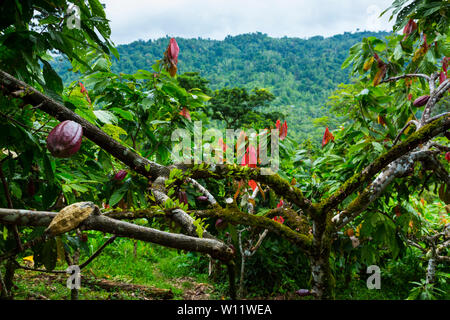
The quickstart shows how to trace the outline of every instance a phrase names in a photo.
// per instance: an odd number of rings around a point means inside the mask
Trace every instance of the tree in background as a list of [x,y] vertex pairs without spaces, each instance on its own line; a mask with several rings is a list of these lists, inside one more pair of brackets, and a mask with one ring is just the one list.
[[260,89],[256,88],[250,92],[243,88],[238,88],[225,88],[214,91],[208,106],[208,113],[212,119],[223,120],[228,128],[252,127],[256,129],[267,127],[274,124],[276,120],[280,118],[280,114],[275,112],[270,113],[262,111],[276,98],[272,93],[265,89]]

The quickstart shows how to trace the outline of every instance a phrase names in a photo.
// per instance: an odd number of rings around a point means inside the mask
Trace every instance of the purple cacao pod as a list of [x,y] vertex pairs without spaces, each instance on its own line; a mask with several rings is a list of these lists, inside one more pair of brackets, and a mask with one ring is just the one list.
[[208,200],[207,197],[202,195],[203,196],[198,196],[197,199],[199,201],[204,202]]
[[119,171],[115,174],[115,175],[113,179],[118,181],[122,181],[126,176],[129,173],[125,170],[121,170]]
[[185,191],[180,191],[179,194],[179,199],[180,203],[183,203],[187,205],[188,203],[187,195]]
[[81,125],[76,122],[69,120],[67,120],[62,122],[52,129],[47,138],[47,147],[50,152],[54,157],[63,158],[68,158],[75,154],[80,148],[82,140],[83,132]]
[[295,293],[302,297],[307,296],[311,294],[310,290],[306,289],[300,289],[295,292]]
[[413,103],[413,105],[416,107],[420,107],[426,105],[426,104],[428,101],[430,97],[429,95],[425,95],[418,97]]
[[227,222],[220,218],[219,217],[216,221],[215,226],[217,229],[222,229],[226,228],[227,224]]

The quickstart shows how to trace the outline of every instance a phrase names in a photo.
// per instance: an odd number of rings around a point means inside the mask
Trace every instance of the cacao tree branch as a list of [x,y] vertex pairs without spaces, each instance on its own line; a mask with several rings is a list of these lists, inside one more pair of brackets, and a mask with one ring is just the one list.
[[430,80],[430,97],[428,101],[425,106],[420,122],[420,126],[419,127],[424,125],[429,122],[432,109],[447,91],[450,87],[450,79],[446,79],[446,80],[442,82],[438,88],[434,89],[434,78],[437,75],[433,74]]
[[205,196],[206,196],[209,203],[214,206],[218,204],[213,195],[204,187],[198,182],[195,180],[191,178],[188,178],[187,181],[193,185],[197,190]]
[[374,181],[367,186],[361,194],[352,201],[345,209],[331,219],[335,223],[336,229],[340,229],[351,221],[368,207],[371,203],[377,199],[386,188],[395,178],[403,175],[410,170],[414,162],[422,160],[430,156],[434,152],[426,150],[422,150],[405,155],[388,165],[386,169],[381,172]]
[[380,84],[383,83],[396,81],[400,80],[400,79],[417,77],[426,79],[428,82],[430,79],[430,77],[428,75],[424,74],[406,74],[402,75],[393,77],[380,81]]
[[[22,81],[17,79],[4,71],[0,70],[0,83],[5,94],[11,95],[20,98],[25,102],[34,106],[40,105],[39,109],[61,121],[70,120],[77,122],[82,126],[84,135],[104,150],[128,166],[133,170],[147,177],[156,177],[162,175],[168,175],[168,169],[141,156],[118,142],[91,123],[75,113],[60,103],[50,98]],[[19,96],[13,93],[17,91],[22,91]]]
[[[79,226],[85,230],[94,230],[113,234],[120,237],[126,237],[162,245],[173,248],[210,254],[213,257],[223,261],[227,261],[233,258],[233,250],[221,242],[213,239],[198,238],[180,234],[174,234],[117,220],[102,216],[92,215]],[[33,226],[48,226],[56,214],[52,212],[0,208],[0,223]]]
[[[138,173],[148,178],[167,177],[171,171],[166,167],[151,161],[141,156],[118,142],[104,132],[63,105],[48,97],[32,87],[1,70],[0,71],[0,84],[7,95],[17,91],[21,91],[20,97],[23,101],[32,105],[40,105],[40,110],[45,112],[61,121],[70,120],[77,122],[82,126],[84,135],[103,149]],[[194,235],[195,226],[189,224],[194,220],[181,210],[177,210],[171,217],[184,228],[186,229],[188,234]],[[160,199],[165,198],[161,193]]]
[[254,168],[246,167],[234,164],[220,164],[212,166],[210,165],[199,167],[193,164],[179,164],[175,166],[183,171],[188,170],[192,173],[191,177],[195,179],[200,178],[214,178],[218,179],[230,176],[237,179],[255,180],[270,187],[276,193],[283,196],[286,200],[295,204],[304,211],[309,214],[313,209],[311,201],[305,197],[300,189],[292,185],[286,180],[282,178],[276,173],[270,174],[261,174],[261,168]]
[[294,231],[286,225],[277,222],[271,219],[261,216],[253,215],[245,213],[239,210],[239,208],[230,206],[226,208],[221,209],[197,210],[192,211],[196,216],[201,217],[220,218],[230,223],[239,224],[267,229],[272,232],[281,236],[292,243],[298,246],[303,251],[307,253],[310,249],[312,241],[312,236],[304,234]]
[[442,117],[422,127],[417,131],[409,136],[401,143],[395,146],[375,160],[360,172],[355,174],[349,179],[332,195],[326,199],[322,200],[320,204],[316,205],[318,212],[328,212],[335,208],[350,195],[355,191],[362,187],[376,174],[385,168],[389,164],[399,158],[413,150],[418,146],[428,141],[439,134],[444,132],[450,128],[450,117]]

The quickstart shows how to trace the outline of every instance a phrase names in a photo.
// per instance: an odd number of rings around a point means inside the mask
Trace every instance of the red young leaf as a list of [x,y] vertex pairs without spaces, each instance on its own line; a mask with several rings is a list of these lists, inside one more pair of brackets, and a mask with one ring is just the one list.
[[277,208],[279,208],[284,205],[284,203],[282,199],[281,198],[278,204],[277,203]]
[[227,146],[224,142],[222,138],[219,138],[218,143],[220,148],[221,146],[223,151],[225,153],[227,149]]
[[442,61],[442,69],[445,73],[447,76],[448,61],[449,63],[450,57],[444,57]]
[[257,187],[257,182],[253,180],[249,180],[248,185],[249,183],[249,185],[252,189],[254,192]]
[[440,72],[439,80],[439,84],[443,84],[441,83],[444,82],[446,79],[447,78],[445,72],[443,71]]
[[284,222],[284,218],[281,216],[276,216],[271,220],[273,220],[281,224],[285,223]]
[[445,155],[445,159],[449,162],[450,162],[450,152],[447,152]]
[[282,126],[279,134],[280,140],[284,140],[286,138],[287,134],[287,124],[286,120],[285,120]]
[[403,41],[407,39],[410,34],[415,30],[417,29],[417,25],[412,18],[411,18],[405,26],[403,30],[403,32],[404,36]]
[[179,114],[184,117],[190,121],[191,121],[191,117],[189,111],[186,107],[183,107]]
[[334,142],[334,137],[332,133],[329,130],[327,126],[323,137],[322,143],[322,147],[323,147],[327,144],[328,144],[330,140],[333,140]]
[[170,62],[176,66],[178,61],[179,47],[175,39],[171,37],[170,42],[168,48],[168,57],[170,60]]
[[255,146],[249,146],[246,151],[241,161],[241,165],[243,166],[247,166],[248,165],[249,167],[256,168],[257,160],[256,151],[254,147]]
[[276,127],[279,131],[280,130],[281,122],[279,119],[276,121]]
[[79,85],[81,89],[80,90],[81,93],[87,92],[86,88],[84,86],[80,81],[79,84]]

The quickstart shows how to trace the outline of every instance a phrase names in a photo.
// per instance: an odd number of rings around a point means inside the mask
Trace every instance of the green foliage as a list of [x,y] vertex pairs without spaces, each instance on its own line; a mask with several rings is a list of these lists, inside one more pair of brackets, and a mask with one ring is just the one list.
[[[348,82],[348,71],[340,68],[348,53],[348,49],[363,38],[373,36],[384,37],[388,33],[356,32],[325,38],[318,36],[307,39],[293,38],[273,38],[261,33],[244,34],[237,36],[228,36],[222,41],[202,39],[190,39],[176,38],[180,48],[178,81],[184,89],[198,88],[208,94],[205,90],[207,85],[213,90],[228,89],[235,87],[251,90],[255,88],[264,88],[271,92],[275,97],[270,107],[262,109],[265,113],[278,112],[283,113],[282,119],[286,119],[291,129],[288,136],[297,141],[305,141],[308,137],[316,145],[320,144],[323,128],[312,125],[313,119],[330,115],[326,106],[327,97],[337,88],[338,84]],[[120,61],[113,60],[112,71],[117,72],[133,73],[140,69],[147,69],[155,60],[160,58],[167,45],[169,38],[145,41],[141,40],[125,45],[119,45]],[[70,65],[60,57],[52,64],[66,83],[77,79],[78,75],[68,72]],[[327,122],[331,129],[337,127],[338,122],[332,118]],[[260,116],[248,119],[254,121],[261,121]]]

